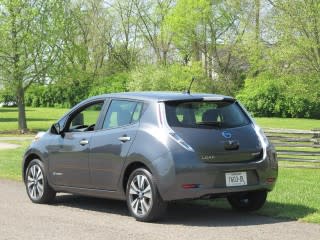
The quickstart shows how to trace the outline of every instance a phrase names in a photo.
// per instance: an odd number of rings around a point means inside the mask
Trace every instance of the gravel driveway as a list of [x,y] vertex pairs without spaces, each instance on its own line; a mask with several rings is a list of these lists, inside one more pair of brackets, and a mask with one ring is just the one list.
[[125,202],[68,195],[59,195],[53,205],[42,205],[32,204],[27,198],[23,184],[15,181],[0,180],[0,239],[73,239],[105,239],[137,239],[141,240],[174,239],[182,240],[187,239],[197,240],[214,239],[279,239],[291,239],[320,240],[320,225],[277,220],[271,218],[235,212],[227,210],[203,207],[180,203],[170,205],[168,216],[161,223],[141,223],[128,216]]

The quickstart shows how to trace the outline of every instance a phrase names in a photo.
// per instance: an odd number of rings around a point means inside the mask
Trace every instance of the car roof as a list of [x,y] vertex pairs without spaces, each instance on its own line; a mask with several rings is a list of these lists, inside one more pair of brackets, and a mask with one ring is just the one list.
[[131,99],[147,101],[155,101],[159,102],[168,101],[196,100],[213,100],[211,101],[218,100],[234,100],[234,98],[227,96],[215,94],[197,93],[190,93],[190,94],[182,92],[171,92],[151,91],[146,91],[142,92],[129,92],[117,93],[105,94],[93,97],[94,98],[118,98]]

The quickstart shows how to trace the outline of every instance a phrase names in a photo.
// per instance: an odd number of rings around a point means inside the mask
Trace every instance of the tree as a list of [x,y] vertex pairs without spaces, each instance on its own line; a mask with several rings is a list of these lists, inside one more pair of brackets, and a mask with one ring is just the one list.
[[48,0],[37,0],[33,1],[19,0],[3,0],[0,4],[0,64],[1,68],[0,72],[1,82],[16,95],[16,99],[18,107],[18,127],[21,132],[25,132],[27,129],[24,98],[25,92],[34,82],[41,81],[45,83],[48,69],[56,59],[56,42],[54,38],[55,25],[52,17],[55,9],[61,8],[60,1]]
[[274,30],[276,38],[274,38],[275,59],[280,66],[282,71],[294,73],[302,73],[307,75],[311,72],[319,76],[320,72],[320,14],[319,16],[320,8],[320,2],[309,0],[304,1],[296,0],[267,0],[273,6],[274,16]]
[[158,1],[150,0],[133,0],[135,7],[137,17],[137,25],[143,37],[147,42],[154,52],[156,59],[158,63],[166,65],[168,61],[168,55],[170,48],[172,40],[172,33],[166,30],[165,19],[168,14],[173,7],[174,1],[172,0],[156,0]]
[[135,14],[135,6],[134,1],[130,0],[116,0],[110,6],[113,18],[115,19],[114,24],[113,33],[114,33],[112,38],[108,45],[109,45],[109,51],[110,55],[109,58],[110,62],[114,63],[124,70],[127,71],[131,70],[133,66],[137,63],[138,59],[138,48],[137,39],[138,27],[136,23],[137,17]]
[[249,21],[249,17],[246,13],[248,3],[244,1],[201,0],[197,1],[189,0],[179,0],[166,21],[170,27],[174,35],[173,39],[175,46],[178,48],[186,64],[189,60],[196,61],[202,60],[205,73],[211,78],[223,83],[219,85],[226,87],[222,91],[228,94],[233,94],[235,90],[239,88],[243,79],[242,73],[243,66],[246,62],[239,58],[239,51],[238,47],[242,40]]

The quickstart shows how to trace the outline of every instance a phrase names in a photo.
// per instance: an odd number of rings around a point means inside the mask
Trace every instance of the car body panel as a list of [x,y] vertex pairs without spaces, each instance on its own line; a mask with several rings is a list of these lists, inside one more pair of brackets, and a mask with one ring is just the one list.
[[[97,131],[91,139],[90,152],[90,165],[91,183],[94,187],[98,189],[113,190],[113,191],[117,189],[118,182],[126,157],[131,146],[134,141],[138,125],[137,123],[132,125],[126,126],[121,128],[109,129]],[[124,136],[130,138],[130,141],[122,142],[119,138]]]
[[[59,137],[53,136],[52,140],[49,144],[47,148],[48,149],[49,171],[52,176],[52,180],[53,184],[58,185],[62,185],[74,187],[90,187],[91,185],[89,166],[89,160],[90,144],[92,133],[90,132],[69,132],[65,133],[64,137],[58,136]],[[88,141],[89,143],[85,145],[81,145],[80,141]]]

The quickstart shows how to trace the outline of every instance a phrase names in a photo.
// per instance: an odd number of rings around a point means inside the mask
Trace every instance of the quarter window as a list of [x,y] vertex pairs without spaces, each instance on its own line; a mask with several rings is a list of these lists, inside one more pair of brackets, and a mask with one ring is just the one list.
[[135,122],[139,121],[142,109],[143,104],[140,102],[129,101],[123,100],[113,100],[110,105],[108,110],[103,124],[103,128],[105,129],[119,127],[126,125],[135,123]]

